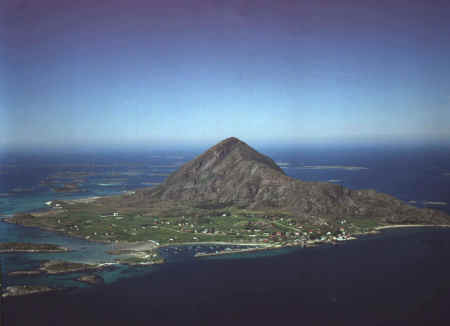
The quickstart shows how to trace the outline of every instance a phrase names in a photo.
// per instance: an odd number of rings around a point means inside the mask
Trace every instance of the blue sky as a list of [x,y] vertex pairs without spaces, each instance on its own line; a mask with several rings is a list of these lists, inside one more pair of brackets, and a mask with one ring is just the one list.
[[252,144],[397,143],[429,143],[450,142],[450,6],[443,1],[298,1],[198,0],[176,1],[112,0],[108,1],[4,0],[0,6],[2,13],[0,37],[0,147],[119,146],[147,146],[182,144],[210,144],[230,136],[236,136]]

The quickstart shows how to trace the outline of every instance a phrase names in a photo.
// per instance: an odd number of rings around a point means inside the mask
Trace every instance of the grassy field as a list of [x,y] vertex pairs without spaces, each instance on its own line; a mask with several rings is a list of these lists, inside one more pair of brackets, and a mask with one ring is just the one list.
[[243,209],[224,203],[220,205],[213,205],[206,203],[195,207],[182,202],[176,202],[166,207],[139,207],[127,206],[114,210],[114,200],[103,203],[99,202],[92,203],[58,202],[59,208],[52,208],[47,212],[28,214],[18,214],[12,220],[22,225],[36,226],[63,232],[69,235],[80,237],[91,240],[111,242],[116,241],[123,241],[132,242],[150,240],[163,244],[191,242],[243,242],[247,243],[276,242],[317,238],[329,233],[336,235],[344,230],[348,232],[359,232],[374,228],[378,225],[375,221],[368,219],[349,219],[344,223],[326,223],[320,226],[301,223],[287,212],[281,211],[262,212]]

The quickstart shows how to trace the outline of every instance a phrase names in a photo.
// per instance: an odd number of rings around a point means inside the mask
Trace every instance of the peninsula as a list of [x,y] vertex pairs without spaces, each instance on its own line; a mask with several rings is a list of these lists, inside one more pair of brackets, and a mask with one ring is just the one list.
[[35,226],[90,240],[117,243],[151,241],[155,245],[212,242],[223,242],[237,244],[249,243],[266,247],[303,244],[313,241],[336,241],[350,239],[352,235],[369,232],[380,226],[404,224],[450,225],[450,217],[442,211],[411,206],[389,195],[370,190],[352,190],[335,183],[325,182],[306,182],[290,177],[270,158],[258,152],[240,140],[232,137],[222,141],[169,175],[162,184],[117,196],[71,201],[52,200],[49,211],[17,214],[6,221],[29,226]]

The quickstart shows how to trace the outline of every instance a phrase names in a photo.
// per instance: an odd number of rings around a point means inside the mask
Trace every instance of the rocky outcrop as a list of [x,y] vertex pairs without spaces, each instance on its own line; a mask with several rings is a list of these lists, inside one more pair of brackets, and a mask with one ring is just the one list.
[[0,242],[0,253],[13,253],[11,252],[18,253],[53,253],[66,252],[70,250],[64,247],[52,244],[32,243],[10,242]]
[[88,264],[71,262],[56,260],[52,260],[43,263],[40,268],[40,270],[48,273],[49,274],[59,274],[66,273],[79,272],[91,270],[99,268],[99,266],[97,265]]
[[1,294],[3,297],[20,296],[31,294],[33,294],[49,292],[57,291],[57,289],[42,285],[18,285],[16,286],[10,286],[6,287],[5,292]]
[[102,277],[93,274],[91,275],[83,275],[76,279],[78,281],[90,284],[100,284],[104,283],[104,281]]

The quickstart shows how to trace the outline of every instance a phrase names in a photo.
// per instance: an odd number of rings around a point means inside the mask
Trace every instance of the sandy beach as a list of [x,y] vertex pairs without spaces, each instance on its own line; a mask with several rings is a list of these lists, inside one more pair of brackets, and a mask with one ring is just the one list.
[[388,225],[375,227],[375,230],[379,230],[393,228],[400,228],[419,227],[443,227],[447,228],[450,227],[450,225],[441,225],[423,224],[405,224],[407,225],[400,224],[396,224],[394,225]]

